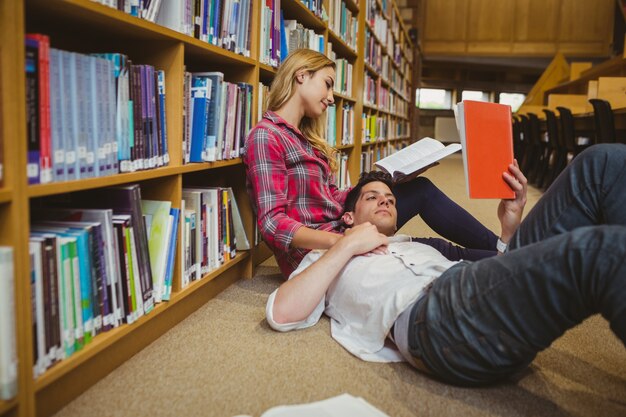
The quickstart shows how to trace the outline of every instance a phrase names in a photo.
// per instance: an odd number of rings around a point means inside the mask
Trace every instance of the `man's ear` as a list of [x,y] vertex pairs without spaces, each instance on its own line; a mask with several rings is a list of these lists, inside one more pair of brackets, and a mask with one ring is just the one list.
[[346,212],[342,217],[343,223],[349,226],[350,226],[354,225],[354,213],[352,212]]

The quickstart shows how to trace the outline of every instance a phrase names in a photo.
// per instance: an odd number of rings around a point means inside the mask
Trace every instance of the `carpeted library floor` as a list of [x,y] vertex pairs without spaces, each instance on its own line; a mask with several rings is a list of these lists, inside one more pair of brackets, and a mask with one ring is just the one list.
[[[277,266],[270,260],[258,269],[254,278],[236,283],[98,383],[58,413],[59,417],[82,416],[230,416],[248,414],[257,417],[272,406],[317,401],[346,392],[363,398],[390,416],[406,417],[413,416],[626,416],[626,350],[601,317],[594,316],[575,329],[567,333],[539,356],[528,370],[516,380],[494,387],[478,389],[465,389],[447,386],[418,373],[404,363],[390,364],[366,363],[352,356],[331,338],[329,321],[325,318],[311,329],[284,334],[273,332],[264,320],[266,298],[281,282]],[[445,160],[426,174],[444,191],[498,234],[499,228],[495,212],[498,201],[471,201],[466,198],[462,164],[459,154]],[[400,232],[420,236],[433,235],[420,219],[413,219]],[[541,194],[531,188],[527,211]]]

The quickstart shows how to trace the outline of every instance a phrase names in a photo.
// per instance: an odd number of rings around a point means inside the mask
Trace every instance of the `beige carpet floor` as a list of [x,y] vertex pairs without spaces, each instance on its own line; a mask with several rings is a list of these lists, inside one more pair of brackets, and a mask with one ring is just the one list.
[[[567,333],[539,356],[528,370],[516,380],[494,387],[478,389],[465,389],[447,386],[418,373],[404,363],[388,364],[367,363],[353,357],[329,336],[329,320],[325,319],[311,329],[284,334],[273,332],[263,319],[266,298],[282,280],[271,260],[257,270],[255,278],[233,285],[105,378],[59,412],[57,416],[233,416],[239,414],[261,415],[264,410],[277,405],[316,401],[346,392],[361,397],[391,416],[626,416],[626,351],[601,317],[595,316]],[[462,163],[458,156],[452,156],[426,174],[441,188],[497,233],[496,201],[469,201],[465,196]],[[402,232],[418,235],[433,235],[417,218],[403,228]],[[529,208],[541,194],[532,188],[529,193]]]

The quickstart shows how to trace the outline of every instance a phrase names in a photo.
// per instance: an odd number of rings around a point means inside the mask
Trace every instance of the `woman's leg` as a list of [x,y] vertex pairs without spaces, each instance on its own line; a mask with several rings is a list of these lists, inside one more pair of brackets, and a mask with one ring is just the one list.
[[402,227],[406,222],[418,214],[428,226],[441,236],[464,247],[474,249],[495,250],[497,236],[483,225],[465,210],[449,198],[428,179],[424,177],[419,177],[411,181],[394,186],[393,191],[397,199],[398,221],[398,228]]

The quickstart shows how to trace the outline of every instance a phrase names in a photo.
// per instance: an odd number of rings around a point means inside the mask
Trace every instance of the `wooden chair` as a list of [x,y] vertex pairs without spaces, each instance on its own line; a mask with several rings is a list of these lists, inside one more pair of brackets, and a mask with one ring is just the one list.
[[534,113],[528,113],[529,127],[529,139],[525,156],[526,163],[525,172],[529,182],[536,185],[542,174],[542,167],[546,152],[547,152],[547,144],[541,139],[540,122],[537,115]]

